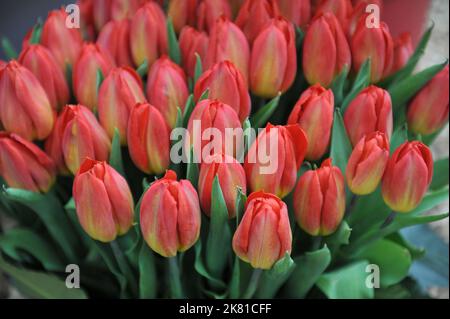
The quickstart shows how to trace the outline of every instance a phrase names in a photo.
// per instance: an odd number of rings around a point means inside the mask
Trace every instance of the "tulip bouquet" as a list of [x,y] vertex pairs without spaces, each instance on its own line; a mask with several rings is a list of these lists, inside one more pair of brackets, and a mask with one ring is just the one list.
[[45,20],[37,23],[24,39],[19,56],[5,40],[3,44],[10,61],[0,62],[0,213],[15,221],[14,226],[0,232],[0,268],[26,296],[53,298],[387,298],[423,296],[421,276],[410,269],[424,258],[420,236],[410,243],[403,229],[448,218],[448,213],[430,215],[424,213],[448,199],[448,159],[434,160],[429,147],[447,123],[449,108],[449,69],[446,62],[415,72],[433,28],[427,29],[415,50],[407,33],[394,40],[382,18],[382,1],[292,0],[79,0],[77,5],[50,12]]

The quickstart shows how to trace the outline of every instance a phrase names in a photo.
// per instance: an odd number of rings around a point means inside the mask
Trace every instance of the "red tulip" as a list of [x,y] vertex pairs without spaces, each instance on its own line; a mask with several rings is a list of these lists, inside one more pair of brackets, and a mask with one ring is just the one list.
[[172,171],[168,171],[165,176],[152,184],[143,197],[140,212],[140,223],[143,236],[145,240],[152,250],[165,257],[173,257],[177,255],[177,252],[184,252],[194,245],[199,238],[201,222],[201,215],[198,197],[196,190],[188,180],[177,181],[176,173]]
[[311,0],[276,0],[278,6],[280,11],[281,15],[288,20],[298,26],[303,28],[308,24],[311,16]]
[[129,116],[132,109],[137,103],[141,103],[146,100],[143,91],[143,86],[142,81],[138,74],[133,69],[126,67],[113,69],[103,82],[99,91],[99,99],[98,112],[100,124],[101,124],[112,141],[116,127],[119,131],[122,145],[127,145],[127,132]]
[[125,19],[131,19],[138,9],[148,2],[150,1],[148,0],[110,0],[112,1],[111,8],[111,19],[115,21],[119,21]]
[[78,219],[82,227],[87,234],[94,239],[103,242],[111,242],[118,236],[126,234],[133,225],[134,213],[134,205],[131,192],[126,180],[121,175],[105,162],[97,161],[87,158],[82,164],[74,179],[73,188],[73,195]]
[[7,64],[5,61],[1,60],[0,61],[0,70],[4,68]]
[[289,194],[295,186],[298,172],[306,154],[308,143],[307,137],[298,124],[285,126],[274,126],[269,123],[265,129],[259,134],[256,140],[249,150],[244,164],[247,180],[251,191],[262,191],[273,193],[282,199]]
[[77,0],[76,3],[78,5],[80,12],[81,32],[85,39],[94,40],[96,33],[94,20],[93,11],[94,0]]
[[319,85],[315,85],[304,91],[294,108],[288,120],[288,124],[299,124],[301,128],[305,131],[309,141],[314,142],[308,144],[308,149],[306,155],[306,159],[314,161],[320,159],[328,149],[330,141],[332,127],[333,123],[334,105],[334,96],[331,89],[327,90]]
[[344,30],[346,30],[351,16],[353,11],[353,7],[351,1],[352,0],[321,0],[316,10],[315,15],[321,15],[325,13],[330,12],[334,14],[338,20]]
[[210,31],[218,18],[223,17],[230,19],[232,18],[231,12],[231,8],[228,0],[202,0],[198,7],[197,11],[198,17],[197,23],[197,27],[199,30]]
[[119,21],[111,21],[106,24],[102,29],[97,40],[97,45],[101,47],[104,51],[110,55],[111,59],[115,61],[116,65],[121,66],[133,66],[133,62],[131,54],[131,49],[129,45],[130,37],[129,32],[129,28],[130,24],[129,20],[121,20]]
[[247,84],[239,70],[230,61],[223,61],[214,65],[213,68],[205,72],[198,80],[195,86],[194,93],[195,99],[198,101],[202,94],[209,88],[209,99],[217,99],[231,106],[237,113],[242,123],[250,114],[251,102]]
[[319,169],[306,172],[300,178],[294,193],[294,206],[295,216],[298,224],[304,231],[313,236],[327,236],[335,232],[343,219],[345,208],[345,190],[344,179],[340,169],[332,164],[330,159],[324,161]]
[[253,268],[270,269],[276,262],[284,257],[286,253],[290,254],[292,249],[292,235],[289,220],[288,212],[286,204],[277,197],[269,193],[259,192],[251,194],[248,198],[246,205],[245,213],[233,237],[233,249],[237,256],[246,262],[250,263]]
[[94,0],[93,3],[93,14],[94,24],[97,31],[100,31],[103,27],[105,25],[111,20],[111,10],[112,0]]
[[429,186],[432,180],[433,172],[433,161],[431,152],[427,146],[417,141],[406,142],[395,151],[388,163],[382,183],[382,194],[385,202],[394,212],[405,213],[412,211],[419,205]]
[[157,108],[147,103],[142,103],[136,105],[131,112],[128,124],[128,133],[127,137],[129,150],[131,158],[136,166],[142,171],[148,174],[157,175],[164,173],[169,166],[170,138],[169,128],[166,123],[163,116]]
[[380,14],[382,14],[383,0],[353,0],[353,11],[350,17],[349,22],[347,26],[346,33],[350,39],[353,35],[359,22],[363,16],[366,21],[373,22],[373,14],[372,12],[373,8],[368,6],[376,5],[380,10]]
[[388,92],[382,89],[372,85],[360,92],[356,98],[351,102],[346,111],[344,117],[344,122],[350,139],[353,145],[356,145],[364,135],[377,131],[384,133],[389,141],[393,131],[393,119],[391,98]]
[[179,39],[179,43],[182,59],[183,67],[186,73],[190,78],[194,78],[195,74],[195,68],[197,61],[196,53],[198,54],[202,62],[205,62],[206,57],[208,48],[208,44],[209,40],[208,35],[204,32],[199,31],[189,26],[187,26],[182,29]]
[[54,183],[56,176],[56,169],[54,163],[49,156],[38,147],[32,143],[22,138],[18,135],[4,132],[0,132],[0,176],[5,180],[9,187],[24,189],[35,192],[47,192]]
[[197,9],[199,0],[171,0],[169,1],[167,17],[171,19],[176,33],[180,33],[184,26],[195,26],[196,22],[197,14]]
[[309,84],[319,84],[327,88],[331,85],[333,80],[346,68],[351,68],[351,55],[349,46],[343,30],[335,16],[331,12],[314,18],[305,34],[303,49],[303,67],[305,76]]
[[13,60],[0,70],[0,122],[5,130],[9,132],[16,133],[28,140],[42,140],[46,138],[52,130],[54,123],[54,114],[46,93],[38,80],[29,70]]
[[397,72],[405,66],[414,52],[414,47],[413,49],[411,34],[406,32],[401,34],[394,42],[394,56],[393,67],[391,73]]

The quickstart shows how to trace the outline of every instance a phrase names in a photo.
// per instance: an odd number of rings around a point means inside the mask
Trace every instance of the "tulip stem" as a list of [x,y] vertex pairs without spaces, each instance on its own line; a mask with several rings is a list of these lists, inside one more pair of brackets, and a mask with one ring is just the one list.
[[171,295],[171,297],[175,299],[179,299],[184,298],[183,288],[182,287],[180,275],[180,271],[178,263],[178,259],[177,256],[172,257],[168,258],[169,266],[169,284]]
[[116,240],[110,243],[110,244],[114,257],[116,260],[120,270],[125,277],[132,294],[132,296],[136,296],[138,293],[137,281],[134,275],[134,273],[127,259],[124,255]]
[[392,211],[385,220],[381,226],[380,229],[382,229],[390,225],[394,220],[397,214],[396,212]]
[[255,293],[258,287],[261,276],[263,272],[263,270],[261,269],[254,269],[252,275],[250,279],[249,284],[243,296],[244,299],[251,299]]
[[314,251],[319,250],[322,244],[322,238],[323,240],[322,236],[317,236],[313,238],[312,246],[312,250],[310,251]]

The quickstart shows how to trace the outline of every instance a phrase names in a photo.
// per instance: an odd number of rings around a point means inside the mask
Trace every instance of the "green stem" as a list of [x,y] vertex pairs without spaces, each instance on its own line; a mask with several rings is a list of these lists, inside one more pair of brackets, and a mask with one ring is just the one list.
[[252,275],[250,279],[249,284],[243,296],[244,299],[251,299],[255,293],[258,287],[261,276],[263,272],[263,270],[261,269],[254,269]]
[[322,236],[317,236],[313,238],[312,249],[311,251],[315,251],[319,249],[320,249],[322,242]]
[[138,294],[137,280],[136,279],[133,270],[130,265],[126,257],[123,253],[118,244],[117,240],[110,243],[111,248],[118,265],[121,272],[125,277],[127,281],[129,287],[131,291],[132,296],[137,296]]
[[181,282],[179,265],[177,256],[172,257],[168,258],[169,268],[169,284],[171,295],[171,297],[175,299],[179,299],[184,298],[184,295],[182,286]]
[[397,215],[397,213],[393,211],[388,215],[388,216],[383,223],[380,228],[382,229],[390,225],[394,220]]

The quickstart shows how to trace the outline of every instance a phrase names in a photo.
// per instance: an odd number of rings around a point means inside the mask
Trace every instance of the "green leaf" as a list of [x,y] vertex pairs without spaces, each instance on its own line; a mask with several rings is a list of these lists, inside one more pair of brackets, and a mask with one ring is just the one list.
[[11,42],[5,37],[3,37],[1,41],[2,48],[4,52],[6,57],[10,60],[17,59],[18,55],[17,52]]
[[401,232],[396,232],[386,237],[386,240],[387,239],[396,243],[401,246],[402,246],[408,250],[413,260],[419,259],[423,257],[426,253],[425,249],[421,248],[422,247],[417,247],[413,245],[405,239]]
[[198,80],[201,76],[203,72],[203,67],[200,55],[197,52],[195,53],[196,61],[194,75],[194,85],[196,84]]
[[[176,121],[175,128],[182,128],[183,126],[183,117],[182,113],[181,108],[178,107],[177,110],[177,116]],[[170,169],[176,172],[177,176],[181,176],[182,175],[181,172],[182,172],[181,163],[175,163],[171,161],[170,165]],[[172,140],[172,142],[171,146],[173,146],[180,142],[182,138],[181,136],[176,140]]]
[[264,271],[260,280],[258,288],[254,296],[259,299],[270,299],[274,298],[276,294],[282,285],[287,281],[294,270],[296,266],[295,263],[287,252],[282,260],[277,261],[271,269],[267,271]]
[[99,69],[97,70],[96,79],[96,88],[97,92],[99,92],[101,85],[102,84],[104,80],[104,76],[102,71]]
[[189,162],[188,160],[187,167],[187,174],[186,178],[191,182],[193,186],[197,189],[198,185],[199,171],[199,167],[195,160],[194,145],[192,145],[190,149]]
[[240,288],[240,264],[239,257],[235,256],[234,264],[233,266],[231,279],[229,287],[229,297],[232,299],[236,299],[240,298],[241,293]]
[[336,77],[331,85],[331,88],[333,92],[334,96],[335,104],[336,106],[340,106],[344,98],[344,90],[347,77],[349,72],[349,68],[346,66],[338,76]]
[[406,215],[398,215],[400,216],[404,216],[411,215],[416,216],[420,214],[428,211],[447,200],[448,200],[449,196],[449,189],[448,185],[436,191],[431,191],[426,194],[421,202],[416,209]]
[[346,168],[348,160],[352,152],[352,146],[347,134],[347,133],[341,113],[339,109],[336,109],[335,112],[332,133],[330,153],[330,157],[334,165],[338,166],[341,170],[344,175]]
[[141,299],[152,299],[156,298],[158,283],[157,277],[154,257],[153,253],[146,244],[144,240],[141,245],[139,256],[139,295]]
[[202,246],[201,239],[200,241],[199,239],[194,248],[195,248],[195,260],[194,267],[197,272],[202,276],[207,279],[212,286],[217,287],[220,289],[225,289],[226,287],[225,283],[211,275],[206,268],[203,262],[202,257]]
[[366,285],[367,276],[371,273],[366,271],[366,267],[370,264],[366,261],[359,261],[322,275],[317,282],[317,285],[326,296],[331,299],[372,299],[374,296],[374,292],[373,288],[368,288]]
[[141,65],[136,69],[136,71],[139,75],[142,79],[143,78],[148,74],[149,66],[148,61],[146,58]]
[[195,106],[193,94],[190,94],[186,102],[183,115],[183,127],[187,128],[192,112]]
[[339,227],[336,231],[336,232],[329,236],[324,238],[324,240],[326,244],[329,248],[332,254],[332,256],[334,256],[342,245],[348,245],[350,241],[350,237],[352,232],[352,230],[346,221],[342,221],[341,225]]
[[206,89],[202,94],[199,99],[198,102],[200,102],[209,98],[209,96],[210,90],[208,89]]
[[395,150],[408,140],[408,136],[407,125],[405,122],[405,124],[397,128],[393,133],[390,144],[390,150],[391,156],[395,151]]
[[112,143],[112,147],[110,156],[109,160],[109,164],[120,174],[124,177],[126,178],[125,172],[122,159],[121,144],[121,139],[119,131],[117,128],[115,128]]
[[370,84],[371,74],[371,62],[368,58],[361,67],[356,77],[352,87],[350,91],[344,99],[341,108],[343,112],[344,112],[353,99],[365,88]]
[[252,128],[249,118],[246,118],[244,122],[243,123],[243,129],[244,137],[243,135],[244,141],[244,151],[242,154],[241,158],[238,159],[238,161],[243,162],[245,157],[247,154],[249,149],[253,143],[256,137],[255,132]]
[[256,128],[260,128],[265,127],[267,122],[272,115],[274,113],[278,106],[280,101],[281,93],[280,93],[268,103],[258,110],[250,120],[252,127]]
[[449,185],[449,158],[447,157],[448,158],[441,159],[434,162],[434,169],[432,181],[430,188],[432,190],[437,190]]
[[247,201],[247,197],[246,194],[243,193],[241,188],[240,187],[236,187],[238,188],[237,192],[236,203],[236,228],[237,228],[242,218],[245,211],[245,206]]
[[167,21],[168,46],[169,48],[169,55],[172,61],[174,61],[176,64],[181,65],[181,54],[178,41],[177,38],[173,25],[172,20],[169,18]]
[[42,23],[38,22],[34,27],[29,41],[30,44],[39,44],[41,39],[42,29]]
[[305,34],[303,30],[298,26],[295,26],[296,40],[296,44],[297,52],[301,48]]
[[422,137],[422,140],[426,145],[431,146],[440,135],[444,132],[447,125],[442,126],[439,130],[432,134],[425,136]]

